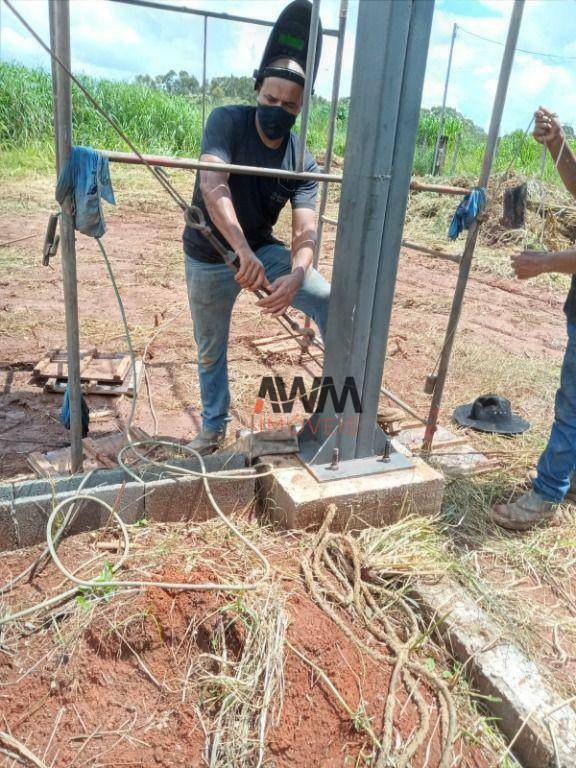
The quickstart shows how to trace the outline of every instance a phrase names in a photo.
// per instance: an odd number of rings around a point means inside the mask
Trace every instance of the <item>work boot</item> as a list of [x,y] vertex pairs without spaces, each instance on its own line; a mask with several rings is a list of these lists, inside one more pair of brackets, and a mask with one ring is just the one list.
[[212,453],[219,449],[222,445],[225,437],[225,430],[219,430],[219,431],[203,428],[198,433],[186,446],[196,451],[201,455],[207,455]]
[[491,519],[503,528],[516,531],[525,531],[539,524],[550,520],[555,516],[557,505],[542,498],[534,490],[525,493],[513,503],[494,505],[491,509],[489,515]]

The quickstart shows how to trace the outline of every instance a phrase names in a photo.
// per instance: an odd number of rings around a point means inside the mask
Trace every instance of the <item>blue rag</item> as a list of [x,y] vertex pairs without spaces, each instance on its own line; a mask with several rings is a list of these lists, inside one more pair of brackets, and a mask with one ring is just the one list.
[[102,197],[111,204],[115,204],[115,200],[109,172],[109,161],[93,149],[86,147],[73,147],[69,159],[63,167],[59,175],[56,188],[56,199],[62,206],[66,200],[70,200],[74,217],[74,228],[87,236],[100,237],[105,233],[105,224],[101,204]]
[[450,240],[455,240],[464,229],[468,229],[485,207],[486,203],[486,190],[481,187],[475,187],[463,199],[458,206],[452,219],[448,232],[448,236]]
[[[66,429],[70,430],[70,422],[71,424],[70,413],[69,384],[68,384],[65,391],[61,410],[60,419]],[[82,393],[81,398],[82,433],[83,438],[87,436],[89,431],[89,408]]]

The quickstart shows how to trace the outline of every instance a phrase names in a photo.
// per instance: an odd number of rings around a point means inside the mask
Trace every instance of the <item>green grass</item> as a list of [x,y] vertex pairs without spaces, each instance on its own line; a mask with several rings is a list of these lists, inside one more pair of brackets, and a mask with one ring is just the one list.
[[[107,112],[113,116],[124,131],[140,150],[153,153],[198,157],[202,128],[202,110],[198,98],[171,94],[145,85],[80,76],[80,80]],[[53,148],[52,88],[50,74],[40,69],[31,69],[11,63],[0,63],[0,150],[7,150],[9,167],[53,167]],[[75,144],[92,146],[99,149],[126,150],[126,145],[104,118],[97,113],[77,87],[73,87],[73,127]],[[308,137],[309,146],[314,153],[323,152],[327,132],[329,108],[328,104],[318,103],[312,108]],[[339,119],[335,144],[336,154],[344,154],[345,123]],[[208,111],[217,104],[211,102],[208,106]]]
[[[177,95],[145,84],[99,79],[81,75],[80,79],[106,111],[112,115],[138,148],[145,152],[196,157],[199,153],[202,128],[201,105],[199,96]],[[45,170],[54,168],[51,74],[41,69],[32,69],[12,63],[0,63],[0,148],[4,173],[20,173],[24,170]],[[443,130],[449,136],[445,173],[450,173],[457,140],[461,137],[454,170],[454,174],[472,178],[478,177],[485,146],[485,133],[455,110],[448,110]],[[74,144],[92,146],[98,149],[126,150],[124,142],[88,102],[78,88],[73,87]],[[496,172],[506,170],[512,163],[516,170],[530,176],[540,175],[541,147],[530,137],[525,139],[521,129],[501,138],[494,166]],[[435,141],[439,126],[439,116],[436,110],[421,110],[413,172],[418,175],[430,174]],[[308,147],[317,155],[325,151],[330,105],[323,99],[313,98],[308,135]],[[349,99],[342,99],[339,106],[334,147],[336,155],[344,156]],[[558,182],[558,175],[548,157],[544,175],[546,180]],[[243,100],[230,96],[208,103],[208,111],[219,104]]]

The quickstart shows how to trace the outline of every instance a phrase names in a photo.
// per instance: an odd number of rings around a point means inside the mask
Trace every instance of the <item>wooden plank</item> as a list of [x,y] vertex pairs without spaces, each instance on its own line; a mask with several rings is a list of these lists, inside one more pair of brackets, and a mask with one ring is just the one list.
[[[29,464],[38,476],[47,478],[59,476],[71,475],[71,470],[70,447],[50,451],[44,454],[37,453],[29,454],[27,458]],[[101,466],[96,459],[87,454],[84,463],[84,471],[88,471],[99,468]],[[86,442],[91,439],[86,437],[83,441],[83,448],[85,453]]]
[[[42,358],[33,369],[33,373],[40,378],[56,378],[67,377],[67,353],[65,349],[57,349],[51,351],[46,357]],[[95,350],[80,350],[81,372],[90,361]]]
[[116,383],[123,382],[130,368],[130,357],[122,353],[97,353],[83,370],[81,378],[95,381]]
[[[48,459],[46,455],[39,452],[31,452],[27,457],[28,462],[38,477],[49,477],[54,470],[54,466]],[[65,449],[68,451],[68,460],[69,458],[69,449]]]
[[[428,462],[448,476],[454,478],[481,474],[495,470],[501,465],[501,461],[488,458],[471,444],[468,437],[460,430],[454,432],[445,427],[439,427],[436,433],[431,453]],[[422,455],[421,447],[425,429],[422,425],[412,425],[408,428],[403,425],[402,430],[397,439],[412,453],[416,455]]]
[[[130,357],[124,353],[99,352],[95,349],[80,351],[81,362],[80,375],[82,382],[97,381],[105,383],[122,383],[130,368]],[[50,355],[38,362],[34,369],[34,373],[38,378],[67,380],[68,369],[67,364],[67,350],[54,350]]]
[[[102,468],[117,468],[117,454],[126,443],[124,432],[118,430],[116,433],[99,437],[87,437],[83,440],[84,466],[85,471]],[[27,455],[28,462],[37,475],[41,477],[53,477],[71,474],[70,447],[66,447],[44,453],[36,452]],[[134,439],[139,440],[149,439],[149,434],[139,427],[133,427],[131,431]]]
[[[133,377],[130,370],[123,383],[101,383],[92,381],[84,385],[82,389],[85,394],[118,396],[122,395],[133,396]],[[66,391],[67,379],[61,379],[49,378],[44,385],[44,392],[51,393],[62,394]],[[137,386],[139,389],[143,376],[143,365],[142,361],[136,361]]]
[[51,363],[52,359],[51,355],[47,355],[39,360],[36,364],[33,369],[33,374],[38,376],[42,376],[42,371],[45,367]]
[[426,191],[449,195],[463,196],[469,193],[469,189],[447,185],[440,185],[420,182],[413,179],[410,183],[410,189],[413,191]]
[[285,337],[279,336],[274,340],[268,340],[265,346],[254,344],[255,348],[264,355],[267,355],[273,353],[286,353],[296,351],[300,351],[302,348],[301,344],[297,342],[293,336],[289,335]]
[[304,336],[304,334],[288,333],[290,334],[278,334],[278,335],[251,340],[251,345],[258,348],[272,344],[276,343],[283,340],[288,340]]
[[287,340],[284,342],[280,342],[274,345],[269,345],[265,350],[261,350],[263,354],[282,353],[289,353],[302,350],[302,347],[296,342],[292,342]]

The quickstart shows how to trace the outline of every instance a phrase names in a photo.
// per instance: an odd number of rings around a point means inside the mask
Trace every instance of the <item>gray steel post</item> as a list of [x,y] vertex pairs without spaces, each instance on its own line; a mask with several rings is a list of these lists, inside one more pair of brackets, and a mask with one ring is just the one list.
[[299,155],[297,161],[297,171],[303,172],[306,144],[311,96],[312,95],[314,66],[316,55],[317,41],[320,18],[320,0],[313,0],[308,44],[304,91],[303,98],[303,105],[301,113],[300,132],[300,142]]
[[[324,377],[332,377],[337,391],[341,391],[346,379],[351,376],[361,397],[362,414],[355,414],[349,398],[343,413],[344,430],[340,440],[340,459],[346,460],[373,455],[378,448],[376,420],[405,208],[407,200],[433,10],[433,2],[361,1],[359,8],[347,141],[332,281],[332,289],[325,346]],[[328,399],[327,407],[313,425],[317,442],[328,445],[338,415]]]
[[374,302],[371,320],[368,330],[368,348],[364,374],[364,384],[362,394],[362,412],[359,419],[355,456],[362,457],[375,453],[375,430],[395,288],[400,250],[413,163],[433,12],[433,3],[414,2],[413,6],[406,48],[394,146],[392,178],[390,182],[379,252]]
[[446,105],[447,95],[451,70],[452,60],[457,31],[457,24],[455,23],[453,27],[453,31],[451,41],[446,75],[440,116],[440,120],[433,158],[432,171],[432,175],[436,175],[436,167],[441,136],[443,131]]
[[[458,278],[439,364],[437,378],[432,398],[423,446],[426,451],[431,448],[438,420],[446,378],[461,312],[464,295],[469,275],[479,229],[479,222],[474,222],[469,229],[459,268]],[[499,131],[521,23],[524,4],[524,0],[515,0],[508,30],[493,107],[484,157],[478,185],[487,188],[498,138]]]
[[206,74],[207,52],[207,24],[208,20],[206,16],[204,16],[203,25],[203,60],[202,83],[202,126],[204,129],[205,123],[206,99]]
[[[71,428],[71,468],[73,473],[82,471],[83,463],[79,330],[75,239],[74,222],[69,206],[63,205],[60,219],[61,252],[66,328]],[[69,77],[57,63],[52,61],[57,164],[57,172],[68,158],[72,145],[72,117],[71,84]],[[55,53],[67,68],[71,68],[70,36],[69,0],[50,0],[49,7],[50,34]]]
[[[329,174],[331,166],[338,110],[338,103],[341,75],[344,44],[347,16],[348,0],[340,0],[338,40],[335,57],[334,72],[333,78],[326,150],[325,153],[324,172]],[[317,238],[314,252],[313,265],[317,267],[321,251],[324,223],[324,218],[327,205],[329,189],[328,182],[322,185],[319,210],[317,232]]]

